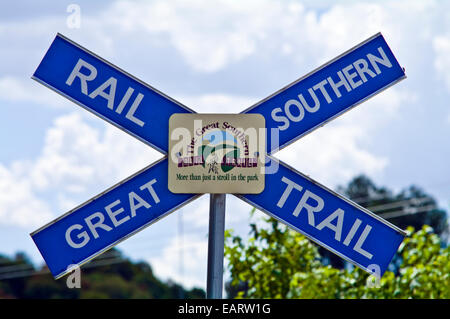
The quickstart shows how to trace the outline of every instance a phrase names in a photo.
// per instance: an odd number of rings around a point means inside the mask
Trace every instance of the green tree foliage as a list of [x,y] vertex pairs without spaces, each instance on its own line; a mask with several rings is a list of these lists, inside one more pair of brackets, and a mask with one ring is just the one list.
[[202,289],[194,288],[186,291],[182,286],[172,282],[163,282],[154,275],[150,265],[144,262],[133,263],[122,255],[117,249],[111,249],[81,268],[81,288],[68,288],[66,284],[67,276],[56,280],[49,274],[47,268],[36,269],[24,254],[17,254],[14,258],[0,257],[0,298],[60,299],[93,298],[104,299],[108,298],[119,299],[176,298],[205,298],[205,293]]
[[241,237],[233,235],[232,231],[227,231],[225,253],[232,280],[227,285],[228,297],[247,298],[450,298],[450,247],[441,248],[441,241],[428,225],[415,232],[412,227],[408,227],[408,235],[400,246],[398,253],[402,261],[397,275],[387,270],[380,281],[358,268],[348,269],[337,269],[330,265],[324,266],[317,246],[300,234],[289,229],[270,217],[263,227],[252,224],[249,238],[245,243]]

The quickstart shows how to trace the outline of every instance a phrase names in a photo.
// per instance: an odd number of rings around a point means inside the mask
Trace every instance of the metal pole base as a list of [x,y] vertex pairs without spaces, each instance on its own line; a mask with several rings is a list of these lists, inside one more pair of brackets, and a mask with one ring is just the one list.
[[226,194],[210,194],[209,232],[208,239],[208,258],[207,281],[207,299],[222,299],[223,281],[223,270],[224,248],[225,215],[225,204]]

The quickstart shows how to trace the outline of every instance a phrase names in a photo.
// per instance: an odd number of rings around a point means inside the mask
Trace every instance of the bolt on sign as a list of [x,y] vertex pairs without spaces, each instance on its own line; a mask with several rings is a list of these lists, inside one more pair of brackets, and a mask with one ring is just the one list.
[[164,154],[164,157],[30,234],[54,277],[58,278],[68,273],[70,265],[82,265],[117,244],[205,193],[230,193],[282,222],[322,246],[364,270],[382,276],[405,236],[405,232],[364,208],[336,193],[272,156],[275,152],[318,128],[376,94],[406,78],[405,74],[382,35],[377,33],[344,53],[264,99],[237,115],[211,114],[201,115],[58,33],[32,78]]
[[264,190],[265,182],[265,120],[263,116],[258,114],[173,114],[169,120],[169,149],[168,188],[172,193],[260,193]]

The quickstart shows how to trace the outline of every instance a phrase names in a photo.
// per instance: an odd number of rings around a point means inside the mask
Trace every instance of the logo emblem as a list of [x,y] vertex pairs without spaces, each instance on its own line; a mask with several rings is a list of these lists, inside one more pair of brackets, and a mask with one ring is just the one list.
[[264,188],[264,158],[259,154],[265,154],[265,119],[257,114],[242,114],[238,115],[226,114],[173,114],[169,121],[169,190],[176,193],[260,193]]

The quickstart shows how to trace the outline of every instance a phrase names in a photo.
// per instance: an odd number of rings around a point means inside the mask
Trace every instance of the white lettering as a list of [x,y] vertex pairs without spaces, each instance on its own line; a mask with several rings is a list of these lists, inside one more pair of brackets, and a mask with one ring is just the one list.
[[[108,79],[92,92],[88,95],[88,87],[87,82],[95,79],[97,75],[97,69],[93,66],[80,58],[66,81],[67,85],[71,86],[75,78],[79,78],[81,87],[81,92],[93,99],[100,96],[107,100],[107,107],[112,110],[114,109],[114,105],[117,85],[117,78],[111,77]],[[135,116],[135,114],[144,96],[142,93],[138,93],[125,117],[129,120],[142,127],[145,125],[145,122]],[[116,109],[115,113],[121,114],[134,91],[130,86],[125,93]],[[83,67],[89,70],[89,74],[80,73]]]
[[370,260],[373,256],[373,255],[363,249],[362,246],[366,239],[372,228],[372,227],[368,225],[367,224],[358,240],[353,249],[364,256]]
[[[115,95],[117,83],[117,79],[113,77],[111,77],[107,80],[89,95],[89,97],[93,99],[97,97],[99,95],[107,100],[107,107],[113,111]],[[104,92],[108,87],[109,89],[109,93]]]
[[[308,217],[308,221],[311,226],[314,226],[314,213],[321,211],[324,207],[324,203],[323,199],[318,196],[310,191],[306,189],[305,191],[293,212],[293,215],[297,217],[303,208],[307,209]],[[303,187],[283,176],[281,181],[287,184],[287,186],[279,200],[277,204],[278,207],[282,208],[294,188],[298,190],[298,191],[302,191]],[[308,204],[308,199],[313,199],[316,203],[315,207],[309,203]]]
[[[312,226],[314,227],[315,223],[314,218],[314,213],[318,212],[322,210],[324,206],[324,202],[322,198],[306,189],[303,195],[293,213],[293,215],[297,217],[303,208],[307,209],[308,217],[308,223]],[[313,205],[307,203],[308,199],[312,198],[315,202],[316,201],[317,206],[311,206]]]
[[67,277],[66,282],[66,286],[70,289],[77,288],[81,288],[81,275],[80,268],[78,265],[74,264],[70,264],[66,269],[69,273],[70,270],[71,274]]
[[[66,81],[67,85],[71,86],[75,78],[78,77],[80,80],[81,88],[81,92],[86,95],[88,95],[87,84],[88,81],[91,81],[96,78],[97,74],[97,69],[93,66],[80,58]],[[80,72],[82,67],[86,68],[91,72],[88,74],[84,74]]]
[[379,66],[378,68],[378,64],[380,64],[390,68],[392,67],[392,65],[385,53],[381,47],[378,47],[378,52],[380,53],[381,57],[382,58],[372,55],[374,54],[367,54],[367,57],[372,66],[375,70],[377,74],[380,74],[381,72]]
[[126,118],[130,120],[138,125],[142,127],[145,123],[139,119],[135,117],[134,118],[134,113],[135,113],[144,96],[143,94],[139,93],[135,99],[132,105],[126,115]]
[[160,201],[160,200],[155,191],[152,185],[156,183],[157,181],[156,179],[152,179],[152,180],[141,186],[140,189],[141,190],[147,189],[152,197],[155,203],[159,203]]
[[294,188],[298,190],[298,191],[302,191],[303,187],[293,182],[287,178],[283,176],[281,181],[287,184],[287,186],[279,200],[277,204],[278,207],[282,208],[291,192]]
[[[112,223],[113,227],[112,227],[105,223],[105,214],[98,211],[83,219],[94,239],[99,238],[101,234],[97,233],[99,228],[109,232],[120,225],[128,221],[132,218],[136,216],[136,212],[139,208],[144,207],[148,210],[152,206],[142,197],[135,192],[132,191],[128,193],[128,197],[130,209],[129,215],[124,215],[120,218],[117,217],[121,214],[125,214],[126,210],[120,206],[121,201],[118,199],[107,205],[104,208],[108,216]],[[91,237],[88,231],[83,230],[83,226],[79,224],[72,225],[66,230],[65,235],[66,242],[73,248],[80,248],[85,246],[89,241]],[[142,191],[147,190],[154,202],[158,204],[160,200],[153,186],[157,181],[157,179],[153,179],[138,188]],[[75,238],[80,239],[76,242],[74,241],[73,236],[74,231],[79,231]]]
[[339,87],[344,86],[348,93],[349,91],[350,93],[351,89],[344,76],[342,73],[342,71],[338,71],[337,74],[339,76],[340,80],[339,82],[335,83],[333,79],[330,77],[327,78],[328,82],[331,86],[335,93],[338,98],[339,98],[342,96],[339,90]]
[[67,17],[66,22],[67,27],[71,29],[79,29],[81,25],[81,7],[77,4],[69,4],[66,9],[66,13],[72,13]]
[[317,91],[318,88],[320,90],[322,94],[325,98],[328,104],[332,102],[332,100],[325,88],[325,85],[328,84],[327,80],[324,80],[320,82],[313,86],[313,89]]
[[381,287],[380,283],[381,275],[381,269],[379,265],[375,264],[371,264],[367,266],[367,270],[371,273],[372,273],[366,280],[366,284],[368,288],[379,288]]
[[353,63],[354,66],[358,74],[363,81],[363,82],[367,82],[367,79],[365,75],[366,74],[370,75],[373,79],[376,75],[373,71],[368,68],[368,64],[366,60],[364,59],[359,59]]
[[[136,210],[141,207],[149,208],[152,206],[134,192],[130,192],[128,196],[129,196],[129,200],[131,213],[131,217],[135,217],[136,215]],[[139,201],[138,202],[138,204],[135,203],[135,200]]]
[[349,84],[351,85],[352,89],[354,89],[359,86],[363,84],[364,83],[360,80],[359,80],[355,82],[354,81],[353,79],[359,75],[356,72],[350,73],[350,70],[353,69],[353,65],[351,64],[346,67],[342,69],[343,72]]
[[361,223],[361,220],[357,219],[356,219],[345,239],[343,243],[344,245],[348,246],[353,238]]
[[121,114],[125,106],[128,102],[131,96],[134,91],[134,89],[130,87],[129,87],[126,92],[116,109],[115,112],[119,114]]
[[[101,212],[97,212],[85,218],[85,221],[94,238],[98,238],[99,236],[96,229],[101,228],[107,231],[111,231],[112,229],[111,227],[105,224],[103,224],[104,220],[104,216]],[[94,219],[98,217],[98,221],[94,224],[92,222],[93,218]]]
[[[289,100],[285,103],[284,110],[288,118],[292,121],[297,122],[301,121],[304,117],[305,113],[303,107],[300,102],[299,102],[296,100],[290,99],[292,100]],[[292,105],[296,106],[296,107],[299,111],[299,115],[295,116],[291,113],[290,108]]]
[[75,248],[80,248],[84,246],[89,242],[90,238],[87,232],[85,231],[82,232],[77,235],[77,238],[83,240],[79,243],[76,243],[72,240],[71,235],[72,231],[75,230],[79,230],[83,229],[83,226],[78,224],[74,224],[67,229],[65,235],[66,242],[72,247]]
[[105,205],[105,209],[110,218],[113,223],[114,226],[116,227],[130,219],[130,216],[127,216],[118,221],[116,218],[117,214],[118,215],[125,211],[124,210],[122,207],[117,210],[113,211],[112,210],[113,207],[118,205],[121,203],[120,200],[117,200],[112,203],[106,206]]
[[282,110],[280,107],[276,107],[278,108],[274,108],[271,113],[272,119],[277,122],[281,122],[285,123],[281,126],[278,126],[279,129],[283,131],[289,128],[289,120],[284,116],[278,116],[277,114],[283,111]]
[[[341,239],[342,229],[344,217],[344,212],[343,210],[339,208],[334,212],[326,218],[317,226],[315,227],[319,230],[321,230],[325,227],[329,228],[330,229],[335,232],[335,239],[338,241],[342,240]],[[330,222],[337,218],[337,223],[338,224],[334,225]]]
[[[316,113],[320,108],[320,99],[316,92],[320,91],[323,97],[329,105],[333,101],[326,89],[326,85],[329,84],[334,92],[337,98],[341,98],[344,91],[347,93],[369,81],[367,75],[372,78],[381,73],[379,65],[383,65],[389,68],[393,65],[381,47],[376,48],[381,56],[376,56],[372,54],[367,54],[367,58],[375,72],[369,69],[369,64],[366,59],[361,58],[337,71],[335,76],[330,76],[311,87],[307,90],[312,99],[305,98],[305,93],[297,94],[299,100],[293,99],[287,100],[284,105],[284,110],[280,107],[273,108],[271,112],[271,116],[273,120],[281,124],[277,127],[282,131],[287,130],[290,126],[290,122],[299,122],[303,120],[305,116],[305,110],[310,113]],[[335,83],[336,76],[339,78]],[[341,92],[342,87],[346,90]],[[296,107],[298,111],[292,109]]]
[[302,94],[300,94],[298,95],[299,99],[303,106],[308,112],[313,113],[319,110],[320,106],[320,103],[315,93],[312,88],[309,88],[308,91],[314,102],[315,103],[313,107],[309,106]]

